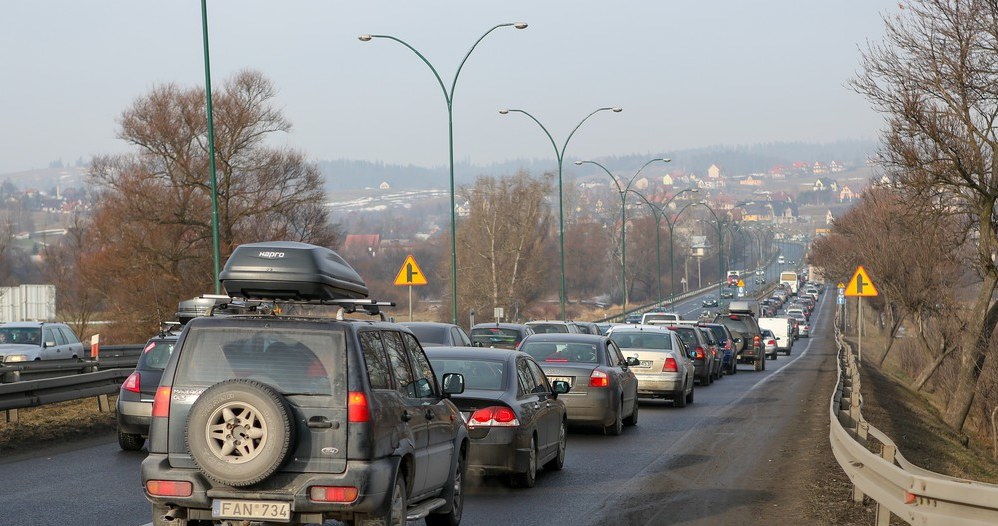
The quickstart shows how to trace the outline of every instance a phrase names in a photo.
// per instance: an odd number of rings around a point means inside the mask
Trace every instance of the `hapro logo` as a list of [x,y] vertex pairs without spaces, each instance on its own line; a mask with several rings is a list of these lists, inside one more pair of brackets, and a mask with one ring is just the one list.
[[258,257],[270,259],[274,259],[285,258],[285,252],[268,251],[262,251],[258,253]]

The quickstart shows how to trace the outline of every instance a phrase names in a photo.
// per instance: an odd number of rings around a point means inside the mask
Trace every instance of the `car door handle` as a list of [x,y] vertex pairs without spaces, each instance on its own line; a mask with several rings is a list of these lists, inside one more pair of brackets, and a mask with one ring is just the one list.
[[404,422],[408,422],[411,420],[412,416],[407,410],[404,410],[401,415],[401,420]]
[[433,410],[429,408],[425,410],[424,415],[427,420],[433,420],[436,416],[434,411]]
[[315,429],[335,429],[339,428],[339,422],[334,422],[329,420],[323,416],[314,416],[309,419],[307,423],[307,427]]

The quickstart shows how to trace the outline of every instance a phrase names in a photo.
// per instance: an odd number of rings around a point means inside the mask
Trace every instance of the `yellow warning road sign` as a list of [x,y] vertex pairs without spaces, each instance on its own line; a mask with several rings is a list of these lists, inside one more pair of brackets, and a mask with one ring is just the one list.
[[869,277],[864,268],[860,265],[845,288],[844,295],[854,297],[873,297],[878,296],[878,292]]
[[427,285],[428,283],[425,276],[412,255],[408,255],[402,265],[394,281],[394,285],[399,286]]

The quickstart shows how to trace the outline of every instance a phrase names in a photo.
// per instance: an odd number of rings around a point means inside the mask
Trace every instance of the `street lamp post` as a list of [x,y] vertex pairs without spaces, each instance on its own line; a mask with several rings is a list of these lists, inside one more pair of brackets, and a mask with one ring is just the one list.
[[702,206],[708,210],[715,221],[717,233],[718,247],[718,270],[719,274],[718,281],[718,306],[721,302],[721,292],[724,282],[725,267],[723,253],[723,244],[722,231],[724,224],[713,209],[704,201],[702,201],[695,203]]
[[220,254],[217,183],[215,153],[215,142],[213,120],[213,110],[211,89],[210,72],[208,26],[206,6],[206,0],[201,0],[203,35],[203,42],[206,88],[206,102],[209,154],[210,186],[212,209],[211,221],[212,225],[213,266],[214,274],[214,289],[216,294],[220,294],[220,283],[219,279],[220,265]]
[[564,218],[563,195],[563,164],[564,154],[569,142],[578,129],[591,117],[597,113],[603,111],[621,112],[623,108],[615,107],[602,107],[593,111],[580,121],[568,136],[560,150],[553,137],[544,125],[529,112],[519,109],[502,109],[498,111],[502,116],[511,113],[520,113],[526,115],[538,125],[549,139],[555,151],[558,165],[559,216],[560,285],[560,307],[562,320],[566,320],[566,295],[564,245]]
[[[691,206],[698,204],[700,202],[691,202],[683,206],[675,215],[671,220],[666,216],[666,223],[669,228],[670,238],[670,310],[675,310],[674,263],[674,230],[679,218],[684,211]],[[680,194],[686,191],[694,192],[698,192],[699,188],[692,188],[676,194],[670,201]],[[698,288],[700,288],[699,269],[699,259],[698,262]]]
[[[660,235],[661,219],[666,218],[667,224],[670,228],[670,243],[672,242],[672,235],[674,223],[668,221],[666,209],[670,203],[680,195],[687,192],[698,192],[699,188],[689,188],[676,193],[661,206],[654,203],[641,193],[634,190],[630,191],[641,198],[653,211],[653,215],[656,225],[656,255],[658,279],[657,288],[657,302],[661,305],[663,301],[661,286],[661,265],[660,242]],[[672,248],[670,244],[670,291],[674,291],[673,277]]]
[[621,188],[620,182],[613,175],[605,166],[595,161],[576,161],[575,165],[592,164],[602,169],[613,181],[618,191],[621,201],[621,263],[622,285],[622,309],[625,315],[627,311],[628,295],[626,277],[626,245],[625,241],[626,223],[626,195],[630,190],[632,193],[631,186],[645,167],[655,162],[662,162],[667,163],[672,161],[668,158],[656,158],[645,162],[630,179],[625,187]]
[[451,265],[452,323],[457,324],[457,282],[455,188],[454,140],[453,119],[453,97],[459,75],[468,58],[480,42],[494,30],[504,27],[513,27],[517,29],[523,29],[527,27],[526,22],[498,24],[487,31],[478,38],[465,55],[460,63],[454,76],[449,91],[437,71],[425,56],[408,43],[396,37],[389,35],[368,34],[359,36],[360,41],[366,42],[378,38],[392,40],[406,47],[420,58],[429,68],[438,82],[443,92],[446,102],[448,117],[449,169],[451,240]]

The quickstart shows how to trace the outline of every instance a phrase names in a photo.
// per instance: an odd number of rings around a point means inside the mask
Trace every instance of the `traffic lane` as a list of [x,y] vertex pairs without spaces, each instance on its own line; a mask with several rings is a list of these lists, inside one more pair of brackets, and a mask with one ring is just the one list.
[[[675,409],[669,401],[641,399],[638,424],[617,437],[603,435],[599,430],[572,428],[569,437],[565,469],[558,472],[541,471],[533,489],[510,489],[504,477],[473,478],[467,489],[463,523],[476,526],[541,525],[620,524],[623,516],[646,508],[651,510],[664,495],[685,506],[703,496],[704,487],[728,492],[732,510],[747,499],[764,498],[763,492],[754,491],[758,477],[749,470],[755,467],[740,460],[744,453],[744,430],[749,429],[752,440],[764,442],[773,433],[774,417],[768,413],[780,407],[784,380],[780,371],[797,365],[796,359],[809,356],[804,350],[809,343],[798,347],[791,359],[768,360],[766,372],[753,372],[750,366],[739,367],[740,374],[725,377],[709,386],[695,386],[694,404]],[[672,516],[667,514],[645,524],[672,524]],[[663,485],[658,478],[671,473],[679,474]],[[713,507],[698,512],[708,519]],[[762,390],[759,386],[772,384],[772,392]],[[719,464],[727,466],[726,471],[717,469]]]
[[831,315],[826,319],[816,318],[820,323],[817,335],[807,340],[790,360],[780,360],[780,367],[771,369],[767,366],[767,372],[727,377],[725,381],[758,378],[739,398],[724,407],[711,419],[698,424],[670,447],[662,450],[660,459],[650,463],[607,497],[607,502],[619,503],[589,524],[613,522],[639,525],[682,524],[686,525],[743,524],[769,524],[793,519],[776,506],[777,495],[789,489],[780,486],[785,470],[794,468],[781,462],[794,447],[799,430],[796,424],[802,412],[827,410],[827,398],[834,386],[837,363],[835,346],[831,334]]
[[70,523],[130,525],[145,522],[151,510],[141,491],[139,468],[146,452],[122,452],[115,441],[109,441],[105,438],[92,445],[64,451],[53,451],[41,456],[20,455],[18,459],[0,465],[0,524],[46,525],[61,526]]

